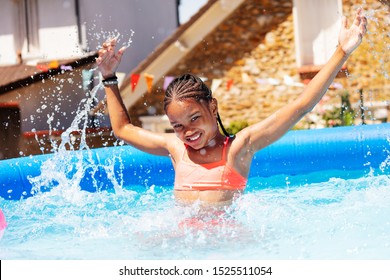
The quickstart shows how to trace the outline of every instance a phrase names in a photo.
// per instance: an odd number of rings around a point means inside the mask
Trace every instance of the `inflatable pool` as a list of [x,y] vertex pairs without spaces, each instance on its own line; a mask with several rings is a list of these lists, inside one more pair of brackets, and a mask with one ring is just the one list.
[[54,154],[0,161],[0,207],[3,211],[8,225],[0,242],[0,256],[1,260],[18,259],[90,259],[182,260],[211,259],[363,259],[390,259],[390,226],[388,219],[390,212],[389,140],[390,134],[390,124],[384,124],[303,131],[292,131],[273,145],[257,153],[253,162],[247,188],[243,195],[222,211],[204,211],[197,203],[187,206],[176,204],[172,190],[174,176],[169,158],[148,155],[127,146],[68,152],[64,150]]
[[[117,185],[124,186],[133,185],[141,188],[152,185],[172,187],[174,175],[171,163],[169,158],[150,155],[137,150],[129,146],[119,146],[88,150],[67,152],[11,159],[0,161],[0,196],[8,200],[16,200],[29,197],[39,190],[47,190],[58,184],[54,173],[49,183],[42,187],[42,183],[38,186],[34,179],[44,171],[55,172],[62,168],[61,176],[69,178],[79,177],[80,189],[92,192],[110,189]],[[333,170],[346,171],[357,170],[368,171],[372,168],[376,169],[385,163],[389,156],[390,146],[390,124],[380,124],[310,130],[291,131],[274,144],[260,151],[255,155],[251,168],[250,177],[267,177],[279,174],[290,175],[304,174],[324,170]]]

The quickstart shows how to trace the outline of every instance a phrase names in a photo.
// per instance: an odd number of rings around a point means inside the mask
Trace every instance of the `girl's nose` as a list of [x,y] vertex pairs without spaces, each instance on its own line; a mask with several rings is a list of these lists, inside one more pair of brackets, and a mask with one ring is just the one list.
[[184,135],[187,136],[191,136],[194,132],[193,128],[189,126],[185,126],[187,127],[184,127],[183,132],[184,130]]

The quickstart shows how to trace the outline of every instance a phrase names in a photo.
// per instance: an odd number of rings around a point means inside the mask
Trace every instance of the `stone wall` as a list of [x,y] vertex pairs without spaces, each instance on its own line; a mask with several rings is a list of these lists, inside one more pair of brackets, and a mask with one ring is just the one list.
[[[207,37],[173,69],[166,75],[176,76],[186,72],[190,72],[209,79],[205,82],[210,86],[213,79],[222,79],[222,84],[213,94],[218,99],[220,115],[227,126],[233,121],[246,120],[251,124],[262,120],[282,106],[295,99],[303,91],[302,80],[296,64],[292,10],[293,6],[292,0],[279,1],[273,0],[248,0],[242,5],[222,24]],[[349,91],[352,104],[358,102],[360,97],[359,90],[363,89],[365,104],[375,101],[383,101],[390,100],[389,77],[390,68],[388,55],[390,46],[389,37],[390,32],[389,7],[377,0],[365,0],[363,4],[358,0],[349,1],[343,0],[343,12],[348,18],[352,18],[358,6],[363,6],[369,20],[369,31],[363,43],[347,62],[348,76],[344,78],[337,78],[335,81]],[[320,103],[310,114],[297,124],[297,128],[320,127],[324,125],[320,118],[325,109],[340,105],[339,89],[331,88],[324,99]],[[162,104],[163,96],[163,80],[156,84],[151,94],[146,94],[144,99],[140,100],[130,111],[133,121],[139,124],[138,117],[142,115],[147,115],[147,108],[153,105],[157,110],[157,114],[163,114]],[[233,81],[231,88],[227,87],[229,79]]]

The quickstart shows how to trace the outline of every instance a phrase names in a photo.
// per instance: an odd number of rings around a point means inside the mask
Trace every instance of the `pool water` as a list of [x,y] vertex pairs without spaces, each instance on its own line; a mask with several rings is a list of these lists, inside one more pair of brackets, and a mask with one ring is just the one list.
[[204,209],[199,205],[185,206],[175,203],[171,186],[129,186],[96,192],[83,191],[72,185],[59,185],[46,192],[40,192],[31,197],[21,200],[5,200],[0,197],[0,205],[7,219],[8,226],[0,243],[0,259],[138,259],[284,259],[390,259],[390,176],[386,170],[343,172],[330,170],[321,172],[286,177],[282,175],[264,178],[250,178],[248,187],[244,194],[230,206],[223,209]]

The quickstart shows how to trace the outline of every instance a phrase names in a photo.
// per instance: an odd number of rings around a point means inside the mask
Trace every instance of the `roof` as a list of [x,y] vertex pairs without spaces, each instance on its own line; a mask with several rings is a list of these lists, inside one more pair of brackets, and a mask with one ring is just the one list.
[[92,53],[86,56],[74,59],[64,60],[60,60],[55,67],[49,67],[49,62],[44,62],[40,63],[35,66],[24,64],[20,64],[4,66],[0,66],[0,95],[16,89],[42,80],[54,75],[60,74],[68,69],[72,69],[77,68],[90,63],[94,63],[96,56],[97,58],[97,53]]
[[227,4],[222,0],[209,0],[205,5],[184,24],[179,27],[173,34],[164,41],[143,61],[135,68],[131,71],[122,84],[120,88],[121,93],[125,106],[129,109],[147,90],[147,86],[144,79],[140,79],[133,93],[131,89],[130,78],[132,74],[152,74],[154,83],[160,79],[174,66],[211,32],[246,0],[232,0]]
[[[136,66],[131,72],[134,73],[138,73],[142,72],[159,56],[172,44],[175,44],[182,34],[192,26],[207,10],[219,0],[209,0],[206,4],[199,9],[198,12],[193,15],[188,21],[180,26],[176,30],[171,36],[166,39],[147,57]],[[128,81],[122,85],[126,86],[130,84],[130,80],[125,80]]]

